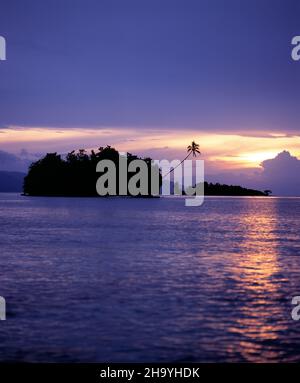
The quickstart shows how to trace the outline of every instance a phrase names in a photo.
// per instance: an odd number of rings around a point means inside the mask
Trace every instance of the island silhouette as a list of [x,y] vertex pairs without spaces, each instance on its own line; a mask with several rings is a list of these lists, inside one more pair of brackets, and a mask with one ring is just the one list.
[[[97,178],[106,172],[96,172],[97,163],[102,160],[109,160],[113,162],[116,168],[116,195],[125,195],[120,192],[119,175],[119,162],[120,156],[125,156],[111,146],[107,145],[106,147],[100,147],[96,153],[93,149],[90,154],[85,149],[81,149],[77,151],[73,150],[65,156],[55,153],[47,153],[44,157],[30,165],[28,173],[24,178],[23,193],[26,196],[43,196],[90,197],[99,196],[96,189]],[[244,188],[240,186],[216,184],[205,182],[204,187],[205,195],[214,196],[268,196],[271,192],[270,190],[262,191]],[[147,195],[142,194],[134,195],[134,197],[153,197],[151,185],[151,169],[158,166],[153,164],[151,157],[142,158],[130,153],[126,153],[127,163],[129,165],[133,161],[138,159],[144,161],[148,170],[148,191]],[[192,153],[194,158],[198,154],[200,154],[199,145],[194,142],[187,148],[188,154],[181,163],[187,159]],[[159,176],[159,187],[161,187],[163,179],[176,168],[171,169],[168,173],[162,176],[161,171],[157,168],[156,170]],[[132,172],[127,169],[127,179],[129,180],[139,172]],[[133,196],[128,189],[127,196]],[[174,195],[174,186],[171,190]],[[181,194],[185,195],[184,190]]]
[[[97,181],[101,175],[105,174],[105,172],[96,172],[96,168],[98,163],[103,160],[108,160],[112,161],[116,169],[116,195],[121,195],[119,180],[119,164],[120,156],[124,156],[124,154],[120,154],[116,149],[108,145],[109,146],[99,148],[96,153],[93,149],[89,155],[85,149],[81,149],[77,152],[74,150],[67,154],[64,159],[61,155],[55,153],[49,153],[38,161],[34,162],[30,165],[28,173],[24,179],[23,194],[30,196],[81,196],[85,197],[94,196],[99,196],[96,189],[96,185]],[[146,165],[148,170],[148,191],[147,195],[136,195],[142,197],[148,196],[152,198],[151,189],[151,168],[156,167],[152,163],[152,159],[148,157],[144,158],[139,157],[130,153],[126,153],[127,163],[129,165],[133,161],[138,159],[143,161]],[[128,181],[138,172],[132,172],[127,169],[127,179]],[[161,175],[157,168],[159,175],[159,185],[161,185]],[[128,188],[126,195],[132,196]]]

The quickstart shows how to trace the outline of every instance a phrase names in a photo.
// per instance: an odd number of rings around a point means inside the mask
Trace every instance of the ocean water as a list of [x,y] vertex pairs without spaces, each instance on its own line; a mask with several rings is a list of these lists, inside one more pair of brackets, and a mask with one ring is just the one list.
[[203,207],[185,207],[183,198],[139,199],[113,198],[46,198],[24,197],[13,194],[0,194],[0,293],[7,301],[7,321],[0,321],[0,361],[87,362],[245,362],[300,361],[300,323],[291,319],[291,298],[300,293],[300,198],[207,198]]

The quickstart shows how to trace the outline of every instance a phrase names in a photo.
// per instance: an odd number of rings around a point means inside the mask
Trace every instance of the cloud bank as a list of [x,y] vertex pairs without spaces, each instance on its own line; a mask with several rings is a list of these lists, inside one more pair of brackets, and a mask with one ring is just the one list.
[[11,171],[26,172],[31,162],[32,162],[30,158],[28,157],[29,155],[25,150],[21,151],[20,155],[19,156],[0,150],[0,171]]
[[287,151],[283,151],[277,155],[274,159],[264,160],[261,165],[263,169],[261,176],[261,184],[274,191],[278,195],[295,195],[300,196],[300,161],[297,157],[293,156]]

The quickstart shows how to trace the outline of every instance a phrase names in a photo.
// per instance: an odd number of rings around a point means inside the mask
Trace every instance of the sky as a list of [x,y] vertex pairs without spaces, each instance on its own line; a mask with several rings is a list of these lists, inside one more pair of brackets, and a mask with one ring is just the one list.
[[199,142],[208,180],[240,184],[253,187],[274,189],[275,193],[300,195],[300,187],[294,179],[299,178],[300,148],[299,114],[300,90],[300,63],[291,59],[291,39],[300,34],[300,2],[295,0],[36,0],[0,0],[0,36],[5,37],[7,46],[7,61],[0,61],[0,170],[26,170],[29,163],[47,152],[65,153],[73,149],[85,148],[90,149],[109,144],[120,150],[150,156],[155,159],[182,159],[187,146],[192,140]]

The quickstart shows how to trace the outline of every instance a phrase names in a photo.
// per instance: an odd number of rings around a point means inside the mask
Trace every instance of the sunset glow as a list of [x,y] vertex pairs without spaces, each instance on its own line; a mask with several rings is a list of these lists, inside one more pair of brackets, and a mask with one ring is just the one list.
[[63,153],[79,148],[96,149],[100,146],[111,145],[122,151],[135,152],[142,156],[149,155],[158,159],[165,158],[181,158],[185,151],[186,146],[195,138],[199,142],[203,159],[213,162],[221,169],[250,168],[260,167],[261,162],[274,157],[283,150],[288,150],[296,156],[300,156],[300,136],[290,136],[275,134],[270,134],[263,137],[237,133],[227,134],[210,133],[187,130],[182,133],[176,130],[172,132],[153,128],[148,129],[108,127],[81,128],[27,127],[12,127],[1,130],[0,140],[10,152],[17,153],[24,148],[31,152],[47,152],[56,151]]

